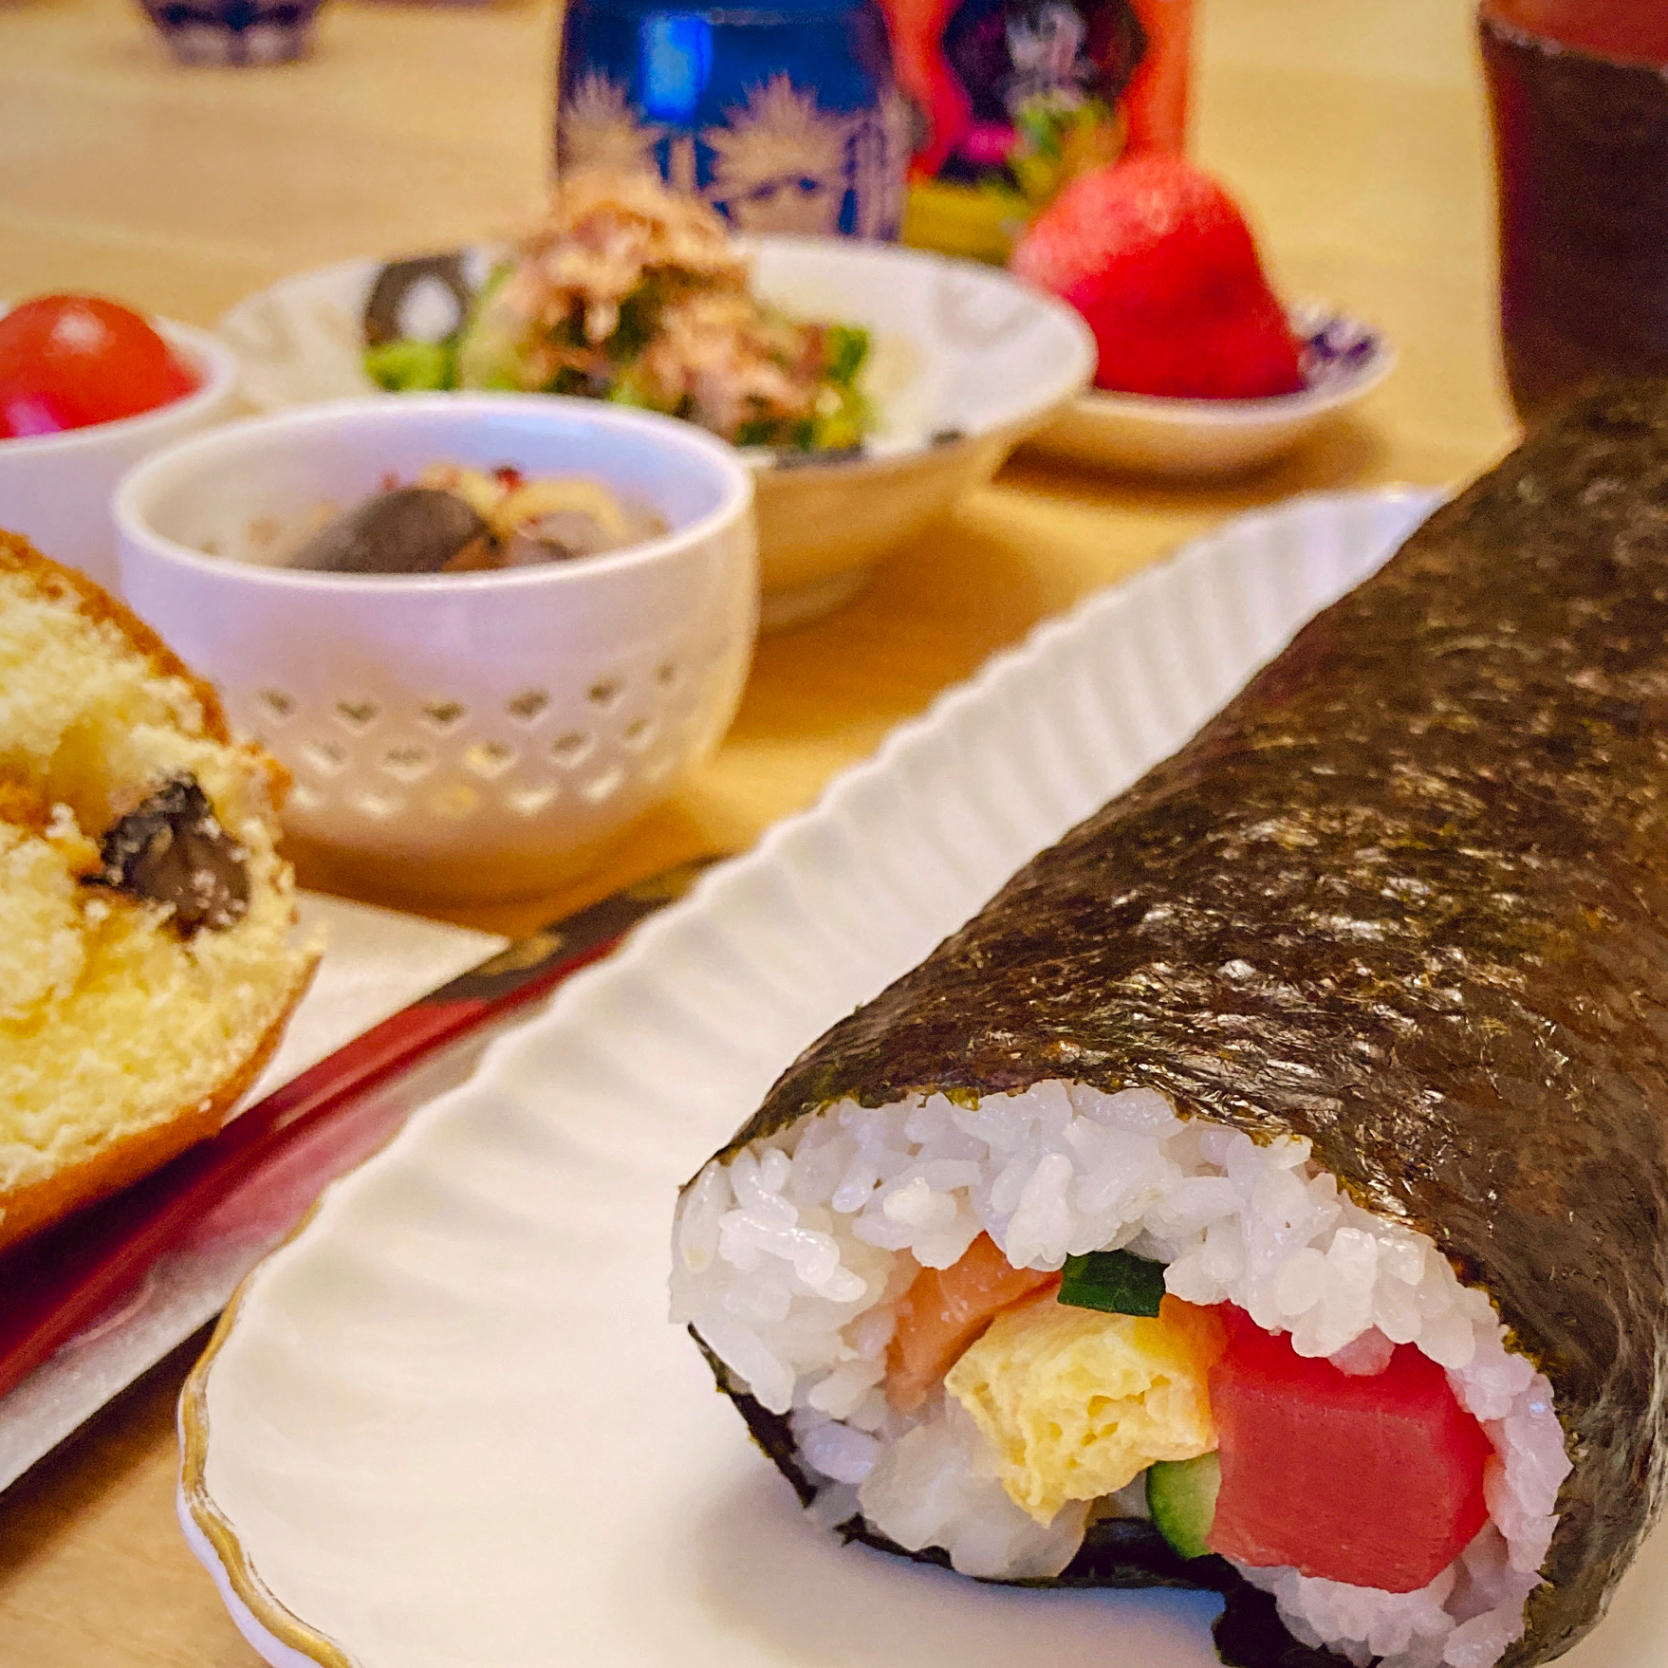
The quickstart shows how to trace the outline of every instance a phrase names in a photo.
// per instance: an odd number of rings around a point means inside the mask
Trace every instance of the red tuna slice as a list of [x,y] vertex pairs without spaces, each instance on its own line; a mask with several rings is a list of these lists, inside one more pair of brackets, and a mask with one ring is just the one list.
[[1241,1311],[1226,1306],[1218,1311],[1229,1324],[1229,1348],[1209,1374],[1210,1398],[1220,1434],[1221,1486],[1207,1543],[1212,1550],[1255,1566],[1294,1566],[1304,1574],[1391,1592],[1409,1592],[1427,1585],[1461,1552],[1487,1520],[1482,1478],[1492,1447],[1476,1419],[1460,1407],[1442,1368],[1411,1345],[1399,1345],[1384,1373],[1351,1377],[1324,1360],[1297,1356],[1287,1335],[1266,1333]]

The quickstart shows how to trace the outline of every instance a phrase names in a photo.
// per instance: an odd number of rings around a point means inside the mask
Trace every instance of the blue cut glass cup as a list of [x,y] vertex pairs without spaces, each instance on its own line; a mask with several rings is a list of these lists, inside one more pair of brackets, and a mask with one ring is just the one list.
[[568,0],[562,33],[555,157],[558,174],[589,166],[656,171],[672,188],[705,198],[740,232],[792,232],[893,240],[899,233],[911,142],[911,117],[894,81],[885,18],[876,0],[798,0],[776,5],[731,4],[705,9],[669,9],[665,0]]
[[290,62],[306,55],[311,47],[315,15],[322,0],[141,0],[142,7],[161,33],[177,60],[187,63],[258,65]]

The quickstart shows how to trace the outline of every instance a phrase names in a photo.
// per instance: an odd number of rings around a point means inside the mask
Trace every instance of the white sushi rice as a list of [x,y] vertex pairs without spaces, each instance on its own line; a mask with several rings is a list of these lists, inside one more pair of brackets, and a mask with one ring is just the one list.
[[860,1510],[872,1526],[911,1551],[938,1545],[962,1573],[988,1577],[1048,1576],[1066,1567],[1082,1539],[1088,1508],[1075,1503],[1041,1527],[1006,1496],[984,1439],[955,1401],[938,1392],[916,1415],[896,1414],[882,1390],[895,1304],[922,1266],[949,1267],[986,1231],[1014,1265],[1055,1271],[1069,1254],[1124,1247],[1165,1263],[1168,1291],[1195,1304],[1236,1303],[1267,1329],[1290,1333],[1294,1350],[1360,1374],[1384,1370],[1393,1344],[1412,1343],[1445,1368],[1459,1402],[1479,1420],[1496,1450],[1484,1480],[1490,1520],[1458,1560],[1425,1589],[1401,1595],[1246,1565],[1246,1577],[1273,1594],[1286,1625],[1303,1643],[1328,1646],[1359,1665],[1381,1657],[1390,1668],[1489,1668],[1517,1636],[1554,1528],[1556,1491],[1570,1468],[1547,1379],[1505,1346],[1505,1331],[1486,1294],[1462,1285],[1431,1239],[1354,1205],[1311,1160],[1307,1141],[1287,1137],[1262,1145],[1219,1123],[1179,1118],[1166,1098],[1145,1089],[1114,1094],[1054,1081],[965,1108],[940,1097],[870,1110],[845,1101],[704,1171],[681,1201],[674,1232],[672,1319],[693,1328],[767,1409],[791,1416],[802,1461],[824,1483],[812,1511],[834,1524]]

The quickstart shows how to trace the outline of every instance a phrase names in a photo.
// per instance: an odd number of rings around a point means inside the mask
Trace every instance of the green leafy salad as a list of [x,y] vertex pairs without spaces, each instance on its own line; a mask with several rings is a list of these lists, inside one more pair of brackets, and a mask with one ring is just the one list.
[[800,452],[846,451],[860,447],[875,415],[859,383],[870,349],[868,333],[856,326],[795,320],[751,295],[747,257],[730,240],[722,219],[704,203],[674,195],[649,176],[595,173],[567,179],[545,216],[471,298],[456,332],[439,342],[379,333],[367,326],[366,371],[387,390],[490,389],[582,395],[658,411],[698,423],[734,444]]

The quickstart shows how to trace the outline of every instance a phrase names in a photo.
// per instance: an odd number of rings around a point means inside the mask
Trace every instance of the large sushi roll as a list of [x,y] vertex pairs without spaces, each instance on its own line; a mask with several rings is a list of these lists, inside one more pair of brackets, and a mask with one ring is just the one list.
[[920,966],[829,1032],[783,1074],[758,1112],[683,1190],[674,1231],[673,1303],[758,1440],[818,1518],[847,1536],[989,1580],[1065,1585],[1194,1584],[1226,1594],[1217,1647],[1242,1665],[1488,1668],[1556,1658],[1593,1626],[1660,1506],[1668,1382],[1668,386],[1641,383],[1587,397],[1428,521],[1380,572],[1320,615],[1183,749],[1036,859]]

